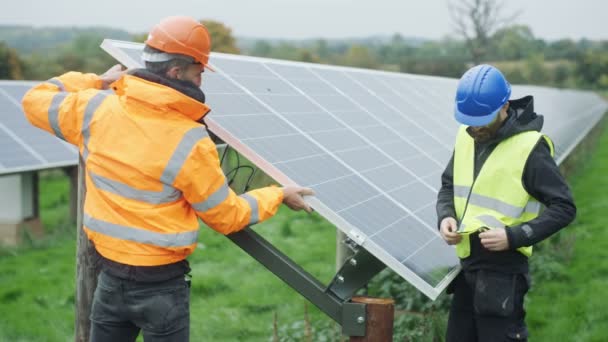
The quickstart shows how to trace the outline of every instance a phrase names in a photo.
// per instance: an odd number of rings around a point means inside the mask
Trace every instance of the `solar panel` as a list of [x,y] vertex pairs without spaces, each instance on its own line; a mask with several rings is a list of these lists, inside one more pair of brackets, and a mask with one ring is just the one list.
[[27,81],[0,81],[0,147],[0,175],[5,174],[30,171],[56,167],[68,166],[77,164],[77,152],[76,148],[54,137],[48,133],[31,125],[24,116],[21,106],[21,100],[26,91],[39,82]]
[[[440,175],[450,157],[458,125],[453,120],[453,98],[457,80],[450,79],[284,61],[214,53],[211,60],[217,73],[204,73],[203,85],[212,113],[206,119],[209,129],[281,184],[296,184],[313,188],[316,194],[309,204],[351,238],[432,299],[436,298],[458,271],[458,262],[453,247],[447,246],[437,232],[435,207],[436,193],[440,186]],[[143,44],[105,40],[102,47],[128,68],[141,67],[140,54]],[[604,102],[588,94],[578,93],[586,101],[576,102],[580,96],[563,98],[579,104],[581,109],[593,104],[605,106]],[[554,100],[549,93],[542,92],[536,104]],[[602,116],[599,106],[597,111],[588,115],[595,120]],[[592,126],[592,120],[576,120],[581,125]],[[549,120],[560,121],[556,115]]]

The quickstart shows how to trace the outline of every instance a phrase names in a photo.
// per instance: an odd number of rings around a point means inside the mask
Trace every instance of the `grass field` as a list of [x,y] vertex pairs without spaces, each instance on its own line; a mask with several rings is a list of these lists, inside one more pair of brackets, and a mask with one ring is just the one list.
[[[531,341],[608,341],[608,231],[605,227],[604,215],[608,206],[608,197],[605,192],[608,187],[608,132],[604,131],[594,154],[585,167],[570,178],[579,211],[577,221],[559,234],[560,241],[574,241],[573,249],[564,250],[565,256],[547,266],[551,272],[542,283],[536,283],[528,299],[528,321],[532,334]],[[287,336],[283,328],[287,326],[302,330],[306,301],[221,235],[205,228],[201,235],[199,248],[190,259],[193,272],[191,312],[191,341],[272,341],[275,322],[282,341],[297,340]],[[55,227],[44,241],[29,242],[20,249],[0,249],[0,341],[73,341],[75,249],[75,235],[67,223],[67,180],[51,174],[40,183],[44,195],[41,199],[42,218],[45,224]],[[326,283],[333,274],[335,229],[317,215],[294,214],[283,209],[277,216],[268,222],[256,226],[256,230],[289,255],[312,274]],[[309,321],[330,327],[329,319],[308,303]],[[542,250],[535,258],[545,257]]]
[[570,179],[578,211],[576,222],[561,232],[562,240],[574,241],[571,251],[565,248],[565,263],[555,271],[551,281],[536,283],[528,299],[528,322],[532,331],[532,341],[592,341],[601,342],[608,341],[608,233],[605,216],[608,210],[608,196],[606,192],[608,188],[608,131],[604,130],[599,140],[597,148],[585,166]]
[[[227,239],[205,227],[201,234],[199,248],[190,258],[193,277],[191,293],[191,341],[266,341],[272,338],[275,324],[279,327],[303,320],[306,304],[310,321],[330,321],[324,315]],[[74,308],[75,234],[62,228],[53,230],[53,234],[43,243],[36,242],[20,249],[4,249],[0,251],[0,336],[0,341],[73,341]],[[256,230],[305,268],[309,272],[326,283],[333,277],[334,265],[335,229],[316,214],[294,214],[284,208],[270,221],[256,226]],[[59,192],[66,186],[63,179],[49,179],[50,187]],[[48,208],[59,205],[58,210],[67,215],[67,206],[48,199]],[[59,220],[54,214],[49,216],[49,220]]]

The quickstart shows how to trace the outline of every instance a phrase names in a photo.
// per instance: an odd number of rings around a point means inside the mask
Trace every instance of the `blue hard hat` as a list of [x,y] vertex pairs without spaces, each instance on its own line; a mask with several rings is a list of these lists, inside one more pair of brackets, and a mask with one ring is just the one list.
[[468,70],[461,78],[458,85],[455,101],[455,119],[462,124],[470,126],[484,126],[492,122],[500,110],[510,98],[511,92],[511,87],[501,72],[496,68],[490,65],[483,64],[474,67]]

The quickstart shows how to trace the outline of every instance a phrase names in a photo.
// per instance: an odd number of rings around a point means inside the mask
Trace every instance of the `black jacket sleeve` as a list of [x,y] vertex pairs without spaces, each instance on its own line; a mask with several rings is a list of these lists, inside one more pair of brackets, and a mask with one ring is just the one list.
[[438,197],[436,207],[438,222],[438,227],[443,219],[447,217],[452,217],[456,220],[456,215],[454,206],[453,189],[453,160],[454,156],[452,155],[442,175],[441,180],[442,185],[438,193]]
[[545,239],[573,221],[576,215],[576,208],[569,188],[550,152],[548,144],[543,138],[529,156],[524,172],[522,181],[525,188],[528,193],[547,207],[538,217],[521,225],[511,227],[506,230],[510,248],[514,249],[524,246],[531,246]]

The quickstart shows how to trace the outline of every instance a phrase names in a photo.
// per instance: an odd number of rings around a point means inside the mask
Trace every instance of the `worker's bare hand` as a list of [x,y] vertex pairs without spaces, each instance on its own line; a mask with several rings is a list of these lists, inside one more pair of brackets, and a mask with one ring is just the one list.
[[456,232],[457,228],[457,222],[454,218],[450,217],[446,217],[441,221],[440,226],[440,233],[442,237],[449,245],[453,245],[458,243],[462,240],[462,236]]
[[102,81],[102,89],[108,89],[109,85],[122,77],[127,71],[122,65],[118,64],[116,64],[106,71],[104,74],[100,75],[100,77]]
[[509,249],[509,244],[505,228],[493,228],[479,234],[479,237],[482,245],[487,249],[491,251],[504,251]]
[[296,211],[303,210],[309,213],[313,211],[308,204],[304,201],[303,196],[314,195],[313,189],[294,186],[288,186],[283,188],[283,203],[291,209]]

